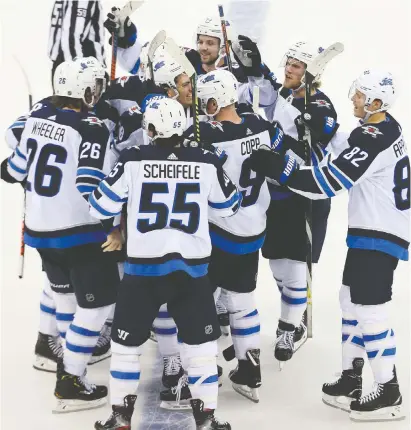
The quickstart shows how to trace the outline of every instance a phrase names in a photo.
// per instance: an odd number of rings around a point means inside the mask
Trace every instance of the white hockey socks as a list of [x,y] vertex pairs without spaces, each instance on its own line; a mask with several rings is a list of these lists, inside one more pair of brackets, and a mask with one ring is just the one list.
[[169,315],[166,304],[163,304],[160,308],[157,318],[153,321],[153,326],[156,336],[160,353],[163,357],[168,356],[178,355],[180,352],[180,345],[178,341],[177,328],[173,318]]
[[53,293],[50,286],[50,283],[46,275],[44,273],[44,288],[40,300],[40,311],[39,332],[46,335],[57,337],[59,334],[57,327],[56,316],[56,306],[53,299]]
[[277,282],[282,285],[278,287],[281,289],[281,320],[296,327],[300,325],[304,312],[307,306],[306,263],[287,259],[279,259],[277,260],[270,260],[269,262],[272,273]]
[[141,347],[136,347],[124,346],[112,341],[111,347],[112,353],[110,368],[110,401],[112,405],[123,405],[124,398],[128,395],[137,395],[138,387],[140,379],[140,364],[139,357],[141,354]]
[[220,296],[221,300],[229,312],[231,335],[237,359],[246,360],[246,354],[249,349],[260,349],[260,318],[257,310],[253,293],[237,293],[223,289]]
[[91,309],[87,309],[78,307],[73,322],[69,327],[66,334],[66,343],[64,353],[64,367],[67,372],[78,376],[82,376],[85,370],[96,345],[102,328],[110,312],[113,305],[109,305],[101,308]]
[[394,376],[393,372],[396,358],[396,341],[394,333],[389,323],[389,303],[377,305],[354,305],[356,314],[362,334],[367,354],[373,373],[375,381],[379,383],[385,383],[391,380]]
[[193,399],[201,399],[204,403],[204,409],[216,409],[217,405],[218,389],[217,352],[218,353],[217,341],[213,341],[198,345],[181,344],[184,361],[187,365],[188,384]]
[[365,348],[361,330],[355,315],[355,308],[351,301],[350,290],[346,285],[342,285],[340,291],[339,297],[340,301],[340,305],[342,312],[342,370],[353,369],[353,361],[355,357],[365,358]]
[[62,339],[65,339],[68,328],[72,322],[77,308],[77,301],[74,293],[65,293],[67,294],[57,293],[53,292],[53,297],[56,307],[56,317],[57,327],[60,335]]

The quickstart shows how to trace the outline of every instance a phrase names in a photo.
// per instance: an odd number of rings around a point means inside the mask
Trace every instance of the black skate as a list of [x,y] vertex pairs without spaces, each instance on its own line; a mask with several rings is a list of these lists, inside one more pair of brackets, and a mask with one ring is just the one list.
[[188,386],[187,380],[187,376],[184,374],[179,380],[177,386],[161,391],[160,396],[161,403],[159,407],[170,410],[187,410],[191,409],[190,402],[192,398],[191,393]]
[[400,392],[395,367],[394,368],[394,378],[385,384],[377,383],[374,391],[367,395],[362,397],[358,400],[351,402],[351,409],[350,418],[354,421],[387,421],[404,419],[405,417],[401,410],[402,400],[402,396]]
[[216,307],[218,319],[221,331],[224,336],[228,336],[230,333],[230,327],[229,314],[226,308],[220,300],[219,298],[216,303]]
[[362,392],[362,372],[364,364],[364,359],[360,358],[355,358],[353,361],[353,369],[344,370],[338,380],[332,383],[325,383],[322,388],[323,393],[322,398],[323,402],[328,405],[348,412],[350,411],[350,403],[354,400],[360,399]]
[[112,322],[106,322],[103,327],[95,348],[93,353],[90,359],[88,365],[92,365],[102,361],[110,357],[111,355],[111,332]]
[[180,379],[184,374],[184,370],[182,367],[181,360],[179,354],[174,356],[167,356],[163,357],[164,366],[163,368],[162,383],[164,387],[169,388],[176,387]]
[[294,333],[294,353],[298,351],[303,344],[307,341],[308,336],[307,327],[303,320],[302,320],[299,326],[295,328]]
[[101,421],[97,421],[94,428],[97,430],[131,430],[131,420],[134,409],[134,405],[137,398],[137,396],[133,395],[129,395],[124,398],[124,405],[112,405],[112,413],[110,416],[105,422]]
[[223,368],[221,366],[217,365],[218,375],[218,384],[220,388],[222,386],[222,382]]
[[204,404],[200,399],[196,399],[191,401],[191,406],[193,411],[193,415],[196,423],[196,430],[231,430],[231,425],[227,422],[219,422],[214,415],[214,409],[204,410]]
[[35,369],[47,372],[55,373],[57,370],[57,362],[63,358],[63,349],[60,343],[59,337],[54,337],[50,335],[46,335],[39,332],[37,341],[35,347],[35,359],[33,365]]
[[229,373],[229,377],[232,383],[234,390],[255,403],[259,403],[259,394],[258,389],[261,385],[260,358],[259,360],[260,352],[259,348],[247,351],[247,360],[239,360],[236,368]]
[[153,326],[150,330],[150,340],[156,343],[158,342],[157,339],[157,338],[154,327]]
[[96,386],[87,382],[85,376],[81,377],[67,373],[64,369],[64,365],[62,361],[57,364],[57,380],[54,394],[57,400],[57,404],[52,413],[64,413],[97,408],[105,405],[107,398],[108,391],[106,386]]
[[284,321],[280,320],[278,325],[277,334],[277,338],[275,343],[274,356],[278,361],[280,370],[282,370],[284,363],[292,358],[294,353],[294,342],[295,326],[291,324],[283,322]]

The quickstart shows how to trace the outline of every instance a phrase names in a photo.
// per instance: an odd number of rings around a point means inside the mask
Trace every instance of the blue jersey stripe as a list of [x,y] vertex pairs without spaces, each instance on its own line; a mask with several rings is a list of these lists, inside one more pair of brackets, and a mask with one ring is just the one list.
[[193,265],[189,265],[181,260],[171,260],[164,263],[158,264],[135,264],[126,262],[124,266],[124,272],[129,275],[146,276],[162,276],[178,271],[183,271],[187,273],[194,278],[201,277],[206,275],[208,271],[208,264]]
[[68,236],[56,237],[35,237],[31,236],[26,232],[24,235],[24,240],[27,245],[34,248],[69,248],[89,243],[97,243],[106,241],[107,235],[103,231],[99,232],[89,232],[76,234]]
[[229,239],[224,237],[213,231],[210,231],[210,236],[212,243],[212,245],[228,253],[233,254],[239,255],[248,254],[258,251],[263,245],[265,239],[265,235],[255,240],[245,243],[241,243],[235,242]]
[[105,216],[109,217],[113,217],[119,214],[120,212],[120,211],[113,213],[115,212],[110,212],[101,207],[97,202],[93,194],[92,193],[89,197],[89,201],[90,205],[100,213]]
[[99,185],[99,190],[103,193],[109,198],[115,202],[126,202],[127,200],[128,199],[123,199],[115,193],[109,188],[108,188],[104,182],[101,182]]
[[100,179],[104,179],[105,178],[105,174],[103,172],[96,170],[95,170],[88,168],[79,168],[77,171],[77,176],[91,176],[96,177]]
[[373,250],[382,252],[393,256],[401,260],[407,261],[409,257],[409,253],[408,250],[399,245],[384,239],[376,238],[347,235],[346,243],[349,248],[362,249]]

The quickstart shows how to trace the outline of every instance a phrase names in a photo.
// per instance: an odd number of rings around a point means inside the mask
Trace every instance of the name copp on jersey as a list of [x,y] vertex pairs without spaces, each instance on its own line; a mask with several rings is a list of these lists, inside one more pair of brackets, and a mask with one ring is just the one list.
[[223,219],[210,214],[210,232],[213,245],[227,252],[235,254],[244,254],[254,252],[261,248],[265,237],[266,219],[266,213],[270,201],[270,197],[265,177],[251,170],[248,159],[252,152],[263,144],[270,146],[276,135],[275,126],[254,114],[244,114],[242,124],[236,124],[226,121],[220,122],[212,121],[200,124],[200,130],[201,140],[217,147],[228,155],[224,168],[229,176],[237,185],[243,196],[240,209],[236,215],[229,219]]
[[132,275],[149,276],[159,276],[181,270],[194,277],[204,276],[207,272],[211,246],[208,223],[208,207],[220,216],[231,216],[237,211],[241,197],[236,187],[225,174],[220,161],[216,156],[200,148],[170,147],[160,147],[156,145],[129,148],[122,152],[118,161],[111,172],[100,184],[97,190],[90,197],[91,215],[103,219],[114,217],[120,213],[123,204],[127,202],[127,231],[128,235],[127,244],[128,259],[125,265],[125,273]]
[[313,199],[331,197],[345,190],[349,190],[349,205],[348,209],[349,225],[347,240],[348,247],[381,251],[403,260],[408,260],[410,203],[410,165],[406,146],[400,126],[392,116],[388,115],[386,121],[376,124],[364,124],[353,130],[348,140],[348,146],[335,160],[329,156],[319,165],[312,169],[302,168],[291,177],[287,185],[292,190]]
[[66,110],[57,109],[46,99],[34,106],[24,125],[19,144],[9,159],[7,169],[10,175],[19,181],[27,179],[26,192],[25,244],[37,248],[66,248],[87,243],[104,241],[106,237],[100,221],[90,216],[87,202],[88,194],[94,190],[110,169],[109,132],[103,123],[93,115]]

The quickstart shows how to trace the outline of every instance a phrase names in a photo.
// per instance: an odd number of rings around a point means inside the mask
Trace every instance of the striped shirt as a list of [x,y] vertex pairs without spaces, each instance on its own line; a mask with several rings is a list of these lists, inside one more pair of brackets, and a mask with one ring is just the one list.
[[64,61],[71,60],[77,57],[83,57],[92,56],[105,66],[104,33],[103,21],[104,21],[102,6],[100,1],[65,1],[59,0],[54,2],[51,20],[48,54],[52,61],[56,61],[57,58],[62,56]]

